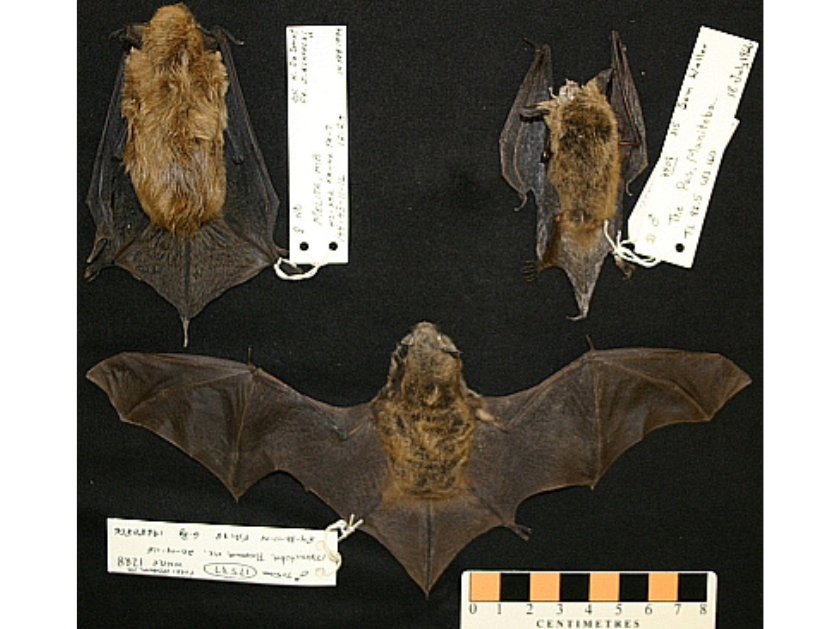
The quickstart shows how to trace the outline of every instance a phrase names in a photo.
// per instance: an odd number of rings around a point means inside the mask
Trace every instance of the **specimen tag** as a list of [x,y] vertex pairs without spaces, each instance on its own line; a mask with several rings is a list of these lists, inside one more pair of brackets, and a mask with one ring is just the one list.
[[346,26],[293,26],[286,29],[288,86],[289,198],[290,261],[295,264],[319,266],[327,264],[344,264],[348,262],[349,233],[348,135]]
[[273,585],[334,586],[340,562],[338,551],[338,530],[320,530],[161,522],[115,519],[107,520],[108,571],[112,573],[242,582]]
[[702,26],[697,38],[674,110],[661,154],[628,220],[628,235],[637,253],[687,268],[692,267],[700,234],[723,153],[737,126],[736,113],[759,44],[755,42]]
[[493,572],[469,571],[463,573],[461,583],[461,629],[710,629],[715,628],[717,579],[713,572]]

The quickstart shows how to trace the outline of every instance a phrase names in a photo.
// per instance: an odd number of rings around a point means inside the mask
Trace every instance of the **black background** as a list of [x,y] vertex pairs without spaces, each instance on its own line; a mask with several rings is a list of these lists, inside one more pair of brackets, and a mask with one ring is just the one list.
[[[457,627],[461,571],[469,569],[619,570],[713,570],[719,574],[719,629],[760,627],[762,618],[762,50],[758,54],[739,112],[741,123],[725,155],[692,270],[667,265],[637,272],[629,282],[606,260],[587,321],[572,323],[564,317],[577,311],[569,285],[560,270],[544,273],[534,285],[522,281],[521,263],[533,256],[536,218],[532,203],[516,214],[517,197],[500,176],[498,135],[533,52],[526,40],[552,43],[556,80],[588,78],[609,64],[608,30],[618,28],[626,45],[646,119],[651,160],[657,158],[697,31],[702,24],[762,42],[762,3],[684,2],[433,2],[191,2],[190,7],[204,26],[222,25],[246,43],[233,52],[253,124],[281,202],[276,241],[286,245],[287,184],[285,26],[296,24],[348,25],[351,219],[351,263],[323,268],[311,281],[284,284],[268,270],[210,304],[191,324],[189,352],[252,361],[302,392],[335,405],[370,400],[384,382],[390,350],[415,322],[431,319],[453,338],[464,353],[466,381],[479,393],[504,394],[534,385],[584,352],[590,339],[598,348],[641,346],[717,351],[739,363],[755,380],[708,425],[672,427],[653,434],[618,460],[594,491],[576,487],[531,498],[519,508],[518,521],[534,530],[528,543],[504,529],[493,530],[466,546],[426,599],[396,561],[372,538],[359,532],[341,544],[344,561],[337,588],[298,589],[106,574],[105,518],[116,517],[174,521],[324,528],[337,516],[290,477],[277,473],[256,484],[238,503],[206,469],[147,431],[119,423],[104,394],[83,377],[88,368],[121,350],[181,351],[181,325],[174,308],[119,268],[106,271],[90,285],[80,279],[95,229],[84,199],[120,55],[118,44],[107,36],[123,24],[149,20],[158,2],[79,2],[78,11],[78,623],[84,627],[374,627]],[[647,173],[633,187],[639,193]]]

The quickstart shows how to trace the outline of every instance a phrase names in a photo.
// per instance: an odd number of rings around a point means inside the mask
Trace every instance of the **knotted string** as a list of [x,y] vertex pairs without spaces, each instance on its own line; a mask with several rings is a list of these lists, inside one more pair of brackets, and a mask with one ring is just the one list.
[[617,259],[621,259],[627,262],[648,268],[656,266],[661,261],[658,258],[637,253],[626,245],[632,241],[621,239],[621,231],[618,231],[615,240],[612,239],[608,231],[609,222],[604,220],[604,236],[611,247],[613,256]]
[[333,575],[340,569],[342,562],[342,558],[340,553],[332,550],[326,542],[329,532],[338,530],[339,534],[337,541],[339,543],[353,533],[363,524],[364,520],[360,519],[356,520],[354,514],[351,514],[348,522],[341,519],[332,524],[325,529],[324,539],[317,542],[316,547],[325,553],[330,561],[334,563],[334,571],[328,572],[323,568],[317,568],[316,573],[319,577],[324,577]]
[[291,281],[297,281],[309,279],[314,276],[323,265],[320,263],[312,265],[312,268],[307,271],[296,274],[288,274],[282,270],[282,264],[288,264],[293,266],[290,261],[284,258],[280,258],[274,265],[273,267],[276,274],[280,279]]

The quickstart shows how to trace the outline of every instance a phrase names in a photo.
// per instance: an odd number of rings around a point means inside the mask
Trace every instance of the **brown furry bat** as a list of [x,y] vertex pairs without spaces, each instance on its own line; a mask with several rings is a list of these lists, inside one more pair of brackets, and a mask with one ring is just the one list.
[[203,34],[193,16],[183,4],[161,7],[143,31],[141,47],[132,49],[125,60],[125,84],[123,89],[122,112],[128,126],[128,136],[124,152],[125,168],[129,174],[142,207],[154,225],[173,233],[193,234],[204,222],[221,215],[226,193],[226,175],[223,133],[227,126],[227,110],[225,99],[228,86],[227,73],[219,52],[206,49]]
[[150,285],[179,311],[186,345],[189,321],[222,292],[247,280],[288,254],[272,241],[279,202],[253,131],[232,59],[229,36],[221,28],[203,29],[183,4],[161,7],[147,24],[131,24],[118,32],[125,48],[93,169],[87,202],[96,225],[96,236],[84,275],[92,281],[104,267],[116,264]]
[[[624,49],[617,33],[612,32],[612,65],[584,85],[569,81],[554,95],[551,89],[551,51],[548,45],[540,46],[520,88],[501,135],[500,147],[503,176],[519,194],[523,207],[529,191],[533,192],[538,210],[536,260],[525,267],[526,279],[533,280],[544,268],[563,267],[572,285],[579,310],[575,319],[585,319],[604,258],[613,250],[605,234],[614,241],[622,223],[622,200],[625,189],[647,166],[645,131],[642,113]],[[616,257],[617,264],[628,275],[632,268]]]
[[562,210],[555,219],[557,231],[568,233],[568,238],[590,249],[597,238],[602,236],[603,224],[614,217],[621,172],[620,165],[618,123],[610,104],[593,79],[580,88],[576,82],[569,81],[549,100],[537,104],[534,111],[542,115],[549,130],[549,149],[551,158],[548,164],[548,180],[555,188],[562,203]]
[[473,435],[478,421],[492,420],[482,409],[479,395],[469,390],[463,377],[460,353],[452,341],[429,323],[421,323],[402,341],[398,350],[392,357],[388,382],[373,403],[373,418],[387,458],[392,485],[384,490],[384,496],[405,494],[425,498],[443,498],[462,490],[464,486],[463,469],[470,455]]
[[373,401],[342,408],[310,398],[254,366],[202,356],[178,355],[121,354],[96,365],[87,376],[107,393],[123,421],[145,427],[181,448],[212,471],[237,499],[255,482],[275,470],[288,471],[347,520],[363,518],[363,529],[387,547],[426,593],[461,549],[484,531],[502,525],[526,537],[526,530],[514,521],[518,505],[532,494],[573,485],[594,485],[616,458],[653,429],[673,423],[707,421],[750,380],[734,363],[717,354],[643,348],[591,351],[536,386],[506,396],[482,396],[469,389],[462,374],[462,357],[453,342],[430,323],[419,323],[392,353],[388,380]]

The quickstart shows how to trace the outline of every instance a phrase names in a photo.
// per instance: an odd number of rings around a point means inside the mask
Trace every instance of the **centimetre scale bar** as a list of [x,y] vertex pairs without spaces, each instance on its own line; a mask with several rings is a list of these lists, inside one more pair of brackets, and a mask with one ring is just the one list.
[[511,629],[715,629],[717,580],[714,572],[530,572],[508,571],[465,571],[462,578],[461,629],[492,629],[496,627]]

